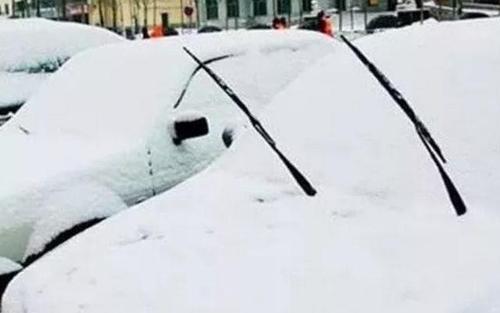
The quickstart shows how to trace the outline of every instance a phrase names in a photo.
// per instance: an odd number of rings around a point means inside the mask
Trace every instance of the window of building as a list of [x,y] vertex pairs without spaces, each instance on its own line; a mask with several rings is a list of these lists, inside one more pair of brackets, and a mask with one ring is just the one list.
[[265,0],[255,0],[253,1],[254,9],[254,16],[260,16],[267,15],[267,1]]
[[291,0],[277,0],[277,13],[280,14],[290,14],[291,12]]
[[24,12],[25,8],[25,2],[21,1],[19,2],[15,2],[15,6],[14,7],[16,12]]
[[230,18],[239,17],[239,0],[227,0],[227,16]]
[[302,10],[305,12],[311,12],[312,10],[312,0],[302,0]]
[[207,19],[218,19],[218,0],[206,0]]

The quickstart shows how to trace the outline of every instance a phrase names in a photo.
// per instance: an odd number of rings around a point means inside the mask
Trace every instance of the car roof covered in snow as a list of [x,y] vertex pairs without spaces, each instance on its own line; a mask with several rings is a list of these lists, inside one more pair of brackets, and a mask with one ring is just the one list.
[[[142,151],[153,140],[169,140],[168,127],[176,114],[194,110],[209,119],[211,135],[222,134],[225,127],[245,124],[237,108],[202,70],[195,75],[178,109],[172,108],[197,65],[182,49],[184,45],[188,46],[203,59],[229,54],[234,56],[220,62],[210,63],[211,67],[225,77],[244,98],[256,113],[304,70],[330,52],[331,41],[325,36],[313,33],[285,33],[269,32],[258,35],[251,32],[226,33],[219,34],[196,35],[185,38],[169,38],[119,44],[89,50],[74,57],[49,79],[45,85],[0,130],[0,146],[1,154],[0,171],[5,179],[0,182],[1,207],[14,207],[24,190],[31,190],[36,187],[48,188],[47,184],[84,175],[87,169],[108,166],[112,157],[127,155],[132,151]],[[5,199],[14,197],[14,204]]]
[[31,18],[27,19],[16,19],[12,20],[0,19],[0,108],[15,109],[24,103],[40,87],[50,74],[57,70],[68,59],[79,52],[94,47],[120,42],[125,39],[116,34],[102,28],[70,22],[59,22],[38,18]]
[[[164,194],[106,221],[78,237],[29,268],[12,283],[4,297],[3,312],[104,312],[118,308],[125,312],[163,312],[165,308],[177,312],[326,312],[334,310],[361,312],[483,311],[498,305],[500,251],[496,247],[500,232],[498,211],[500,180],[498,143],[500,139],[497,120],[500,113],[497,75],[500,71],[500,22],[493,21],[444,23],[412,27],[380,34],[358,41],[359,45],[397,85],[441,144],[450,162],[448,166],[470,208],[470,213],[458,220],[454,215],[437,173],[413,129],[398,107],[348,49],[337,44],[337,54],[327,57],[280,94],[264,115],[263,124],[283,150],[308,177],[319,191],[314,199],[304,196],[282,164],[252,129],[233,145],[230,151],[204,172]],[[471,75],[484,77],[479,81],[471,80]]]
[[0,20],[0,71],[23,72],[47,62],[56,61],[63,61],[75,54],[83,50],[105,44],[123,41],[124,39],[116,34],[105,29],[73,22],[59,22],[38,18],[24,19]]
[[[295,78],[300,71],[329,51],[329,41],[319,34],[307,32],[226,32],[217,34],[198,35],[131,42],[97,48],[84,52],[73,58],[54,74],[44,87],[29,100],[16,115],[4,128],[21,126],[35,133],[80,133],[85,136],[103,140],[108,137],[114,142],[119,138],[125,138],[128,142],[132,138],[143,137],[151,127],[156,127],[155,121],[163,120],[173,108],[191,74],[198,67],[182,48],[187,46],[203,60],[224,56],[232,57],[218,63],[229,62],[232,75],[225,79],[238,82],[244,86],[237,85],[250,99],[254,105],[259,105],[262,100],[272,96],[289,82]],[[229,61],[244,56],[244,61],[233,66]],[[271,71],[279,67],[283,72],[281,77],[276,77]],[[218,90],[214,83],[209,81],[206,90]],[[262,73],[259,77],[245,77],[249,73]],[[219,64],[213,63],[214,68],[218,69]]]

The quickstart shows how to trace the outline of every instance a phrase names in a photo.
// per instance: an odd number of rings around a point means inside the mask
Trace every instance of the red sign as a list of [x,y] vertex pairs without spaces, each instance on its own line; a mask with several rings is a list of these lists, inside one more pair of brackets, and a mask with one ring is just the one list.
[[189,6],[186,6],[184,9],[184,14],[188,16],[191,16],[192,15],[194,11],[193,7]]

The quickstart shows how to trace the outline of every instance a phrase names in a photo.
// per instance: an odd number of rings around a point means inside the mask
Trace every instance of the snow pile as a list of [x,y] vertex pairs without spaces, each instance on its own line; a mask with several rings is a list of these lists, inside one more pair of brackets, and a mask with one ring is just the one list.
[[[238,34],[206,36],[126,43],[91,49],[72,58],[40,89],[0,131],[0,172],[2,176],[0,183],[0,255],[19,261],[31,253],[38,252],[60,232],[76,224],[97,218],[105,217],[172,187],[204,168],[226,149],[221,137],[228,121],[234,122],[239,111],[204,72],[199,72],[192,80],[179,107],[173,108],[186,82],[196,68],[196,63],[181,49],[185,44],[198,53],[202,59],[231,55],[231,57],[209,65],[233,83],[234,87],[256,111],[270,102],[272,98],[310,64],[315,62],[329,52],[330,42],[320,35],[309,33],[292,34],[271,32],[258,35],[248,32]],[[201,112],[210,122],[210,134],[191,140],[176,147],[167,131],[171,118],[194,111]],[[261,76],[259,80],[247,78]]]
[[86,49],[112,43],[121,42],[123,38],[104,29],[76,23],[66,22],[57,22],[36,18],[31,19],[7,20],[0,20],[0,107],[5,106],[19,105],[26,101],[38,88],[43,81],[48,77],[48,73],[54,72],[69,58],[79,52]]
[[[256,108],[270,101],[277,92],[289,83],[306,67],[328,53],[329,43],[317,34],[305,32],[295,34],[285,33],[246,32],[242,33],[229,33],[200,36],[189,36],[150,41],[133,42],[96,49],[80,54],[67,63],[47,84],[18,114],[15,123],[35,133],[52,134],[72,134],[102,141],[129,142],[136,138],[143,138],[159,115],[167,115],[173,108],[185,83],[196,67],[196,63],[181,49],[187,45],[202,61],[228,54],[232,57],[210,65],[229,81],[235,82],[231,86],[238,91]],[[179,109],[202,108],[204,113],[218,109],[219,103],[213,103],[222,93],[202,71],[194,79],[183,101]],[[81,85],[91,92],[81,93]],[[238,59],[245,56],[244,63]]]
[[0,71],[0,107],[10,108],[11,107],[17,107],[25,102],[41,85],[50,75],[45,73],[36,74],[22,73],[9,73]]
[[73,55],[85,49],[102,45],[121,41],[123,38],[105,29],[72,22],[58,22],[36,18],[30,19],[21,19],[0,21],[0,70],[15,72],[19,71],[23,72],[40,65],[44,63],[61,61],[62,62]]
[[[34,231],[29,240],[27,248],[24,254],[24,261],[28,256],[40,253],[47,243],[58,235],[61,229],[67,230],[84,221],[90,221],[94,219],[102,219],[110,216],[113,214],[126,209],[127,207],[123,200],[110,190],[103,189],[102,186],[86,183],[70,190],[54,190],[45,201],[50,204],[49,210],[43,213],[53,218],[48,219],[41,219],[36,222],[34,226]],[[74,201],[79,197],[85,197],[85,201]],[[67,209],[72,207],[72,210]]]
[[13,281],[3,299],[4,312],[163,312],[167,310],[178,312],[403,312],[496,312],[498,306],[500,250],[496,249],[500,235],[500,222],[498,210],[500,181],[499,150],[496,144],[500,139],[496,118],[499,114],[497,81],[500,65],[499,22],[493,20],[463,23],[443,23],[388,32],[363,40],[359,44],[401,90],[441,145],[450,162],[448,167],[471,211],[461,218],[455,217],[437,172],[406,117],[351,52],[343,48],[316,65],[279,96],[265,116],[263,123],[284,151],[311,180],[320,193],[314,198],[305,197],[280,162],[253,130],[234,143],[231,150],[206,171],[165,194],[104,222],[33,265]]

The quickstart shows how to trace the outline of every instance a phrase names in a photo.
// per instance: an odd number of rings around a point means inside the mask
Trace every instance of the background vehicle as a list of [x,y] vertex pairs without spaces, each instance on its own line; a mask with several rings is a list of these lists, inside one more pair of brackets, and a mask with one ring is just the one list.
[[[117,212],[160,193],[183,181],[206,166],[229,146],[231,140],[222,141],[223,132],[238,133],[239,111],[197,66],[181,47],[188,46],[202,59],[219,71],[231,81],[234,88],[243,94],[256,110],[267,103],[305,68],[327,53],[330,43],[316,34],[300,33],[239,33],[233,34],[222,34],[126,43],[93,49],[74,57],[57,72],[0,131],[0,170],[2,177],[0,186],[0,256],[27,265],[68,237]],[[68,99],[72,93],[79,96]]]
[[222,30],[222,29],[216,26],[213,26],[210,25],[202,27],[198,30],[198,33],[206,33],[221,32]]
[[45,80],[73,55],[86,49],[112,43],[117,43],[123,41],[122,37],[103,29],[77,23],[65,22],[58,22],[42,19],[30,19],[8,20],[0,19],[0,126],[10,117],[11,113],[15,113],[18,109],[39,87]]
[[269,25],[265,24],[256,24],[252,25],[246,28],[249,30],[262,30],[271,29],[273,28]]
[[[311,68],[274,99],[261,116],[262,123],[287,155],[311,181],[319,193],[313,198],[305,196],[270,149],[252,129],[240,136],[232,148],[205,171],[166,193],[114,217],[75,238],[19,275],[8,288],[3,301],[5,313],[103,312],[116,307],[123,312],[163,312],[166,308],[174,312],[329,312],[337,310],[344,312],[482,312],[498,306],[500,251],[496,248],[500,237],[499,190],[500,186],[498,117],[500,113],[497,75],[500,71],[499,23],[491,19],[466,23],[436,23],[387,32],[357,40],[357,44],[401,90],[440,143],[449,162],[447,166],[470,208],[469,213],[459,218],[454,215],[439,177],[411,125],[397,106],[354,55],[345,47],[334,45],[336,52]],[[482,75],[481,81],[472,82],[470,76]]]
[[473,12],[465,12],[460,15],[459,19],[464,20],[469,19],[484,18],[488,18],[492,17],[490,15],[483,12],[477,12],[471,11]]
[[396,16],[394,15],[388,14],[384,14],[386,15],[380,15],[370,20],[366,27],[367,31],[367,32],[371,33],[379,29],[396,28],[401,26],[402,24],[401,20]]

